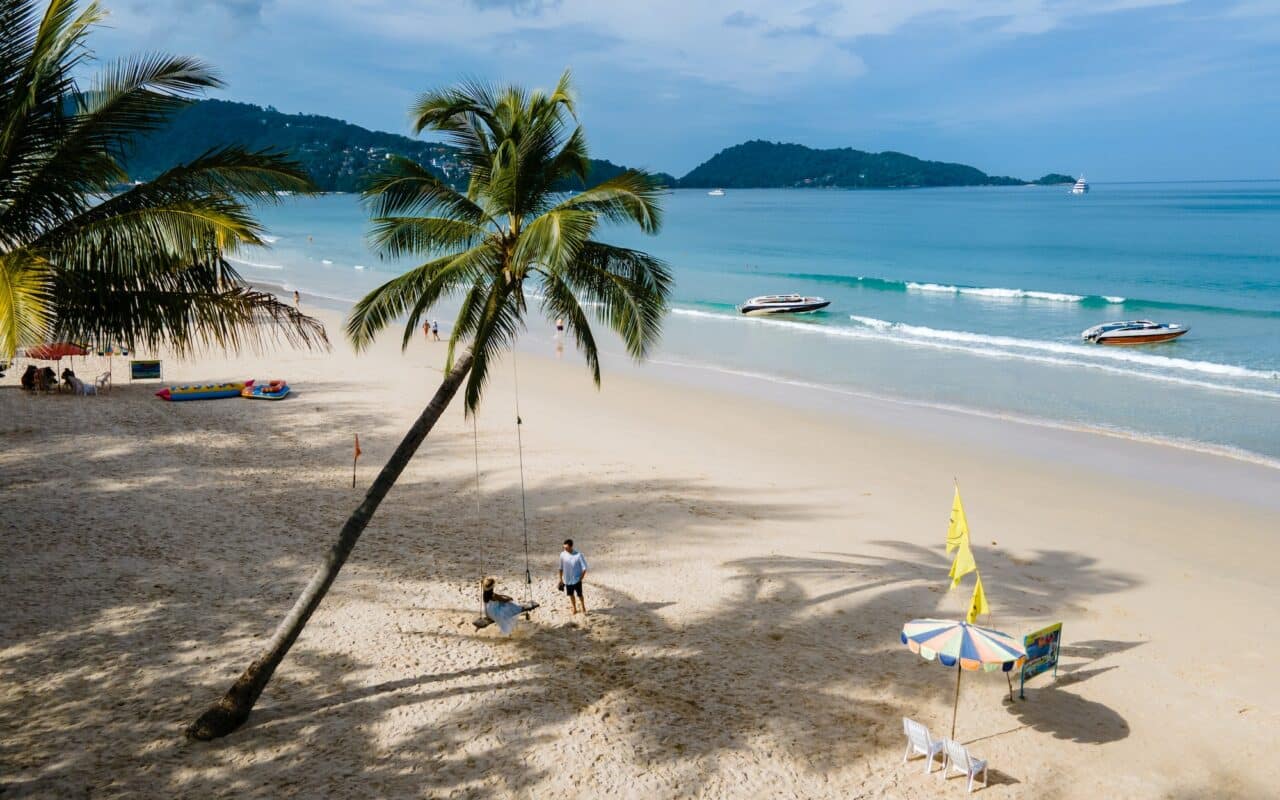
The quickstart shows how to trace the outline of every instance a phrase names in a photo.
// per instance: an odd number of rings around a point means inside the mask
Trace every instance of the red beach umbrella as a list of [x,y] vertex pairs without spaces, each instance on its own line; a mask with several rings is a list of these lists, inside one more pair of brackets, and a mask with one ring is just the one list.
[[88,355],[88,350],[81,346],[65,342],[45,344],[27,348],[26,353],[27,358],[38,360],[59,360],[65,357]]

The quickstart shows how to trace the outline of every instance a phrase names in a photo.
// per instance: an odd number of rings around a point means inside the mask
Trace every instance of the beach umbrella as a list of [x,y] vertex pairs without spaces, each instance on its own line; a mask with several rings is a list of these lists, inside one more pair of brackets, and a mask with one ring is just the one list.
[[916,619],[904,625],[901,634],[901,641],[913,652],[929,660],[934,660],[946,667],[957,668],[957,676],[951,735],[954,739],[961,676],[963,671],[1010,672],[1021,667],[1027,655],[1022,644],[1008,634],[964,622],[934,619]]
[[25,354],[27,358],[35,360],[52,360],[57,361],[65,357],[88,355],[88,350],[81,346],[65,342],[38,345],[27,348]]

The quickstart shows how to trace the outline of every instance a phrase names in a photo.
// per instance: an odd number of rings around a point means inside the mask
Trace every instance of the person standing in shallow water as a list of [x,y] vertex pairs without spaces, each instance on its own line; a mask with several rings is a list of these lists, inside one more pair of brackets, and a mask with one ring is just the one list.
[[586,613],[585,601],[583,595],[582,584],[587,573],[588,566],[584,555],[574,548],[573,539],[565,539],[563,545],[563,549],[560,555],[560,588],[570,597],[572,614],[577,614],[581,605],[581,613]]

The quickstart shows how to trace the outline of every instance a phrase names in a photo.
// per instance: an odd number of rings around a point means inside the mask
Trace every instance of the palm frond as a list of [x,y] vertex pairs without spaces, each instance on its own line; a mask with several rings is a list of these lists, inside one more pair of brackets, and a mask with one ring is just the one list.
[[560,202],[555,209],[574,209],[592,212],[611,222],[620,223],[634,223],[647,233],[656,233],[661,227],[661,210],[658,200],[665,192],[650,175],[638,170],[627,171]]
[[152,263],[145,281],[127,282],[102,271],[60,271],[55,273],[54,292],[59,302],[55,333],[60,337],[75,340],[121,342],[133,347],[156,349],[164,345],[180,355],[213,348],[236,352],[246,348],[258,351],[277,344],[309,348],[328,348],[328,340],[322,324],[269,294],[244,286],[230,265],[216,261],[190,263],[173,262],[166,270]]
[[500,354],[511,347],[523,326],[524,299],[519,286],[503,281],[490,283],[476,322],[470,344],[470,351],[473,361],[464,391],[465,410],[473,414],[478,407],[484,388],[488,381],[491,367]]
[[552,271],[572,261],[591,236],[597,225],[597,216],[591,212],[572,209],[556,209],[540,215],[527,225],[521,233],[512,257],[513,265],[518,272],[530,265],[540,265]]
[[645,253],[592,241],[583,246],[575,260],[557,273],[576,293],[592,305],[599,319],[619,334],[631,355],[638,360],[644,358],[659,338],[672,280],[669,269],[664,262]]
[[361,195],[375,217],[391,217],[415,214],[431,215],[481,225],[492,221],[481,207],[446,184],[418,163],[404,157],[395,157],[388,160],[384,169],[372,177]]
[[54,318],[53,295],[51,291],[51,271],[47,262],[26,249],[0,254],[0,358],[11,359],[18,348],[46,341],[50,338],[50,326]]
[[402,346],[407,346],[424,313],[442,298],[473,284],[486,273],[486,268],[498,259],[493,247],[486,243],[462,252],[435,259],[388,281],[367,294],[356,303],[348,317],[346,329],[349,340],[357,351],[367,348],[379,332],[408,312]]
[[373,218],[369,242],[380,255],[392,258],[414,255],[429,255],[452,248],[470,248],[490,234],[489,230],[470,222],[439,217],[396,216]]

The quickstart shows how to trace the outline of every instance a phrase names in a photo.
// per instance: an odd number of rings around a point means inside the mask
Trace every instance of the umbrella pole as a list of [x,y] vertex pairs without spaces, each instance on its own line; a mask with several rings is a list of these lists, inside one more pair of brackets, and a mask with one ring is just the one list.
[[955,697],[953,705],[953,719],[951,729],[951,734],[950,738],[954,740],[955,735],[956,719],[958,705],[958,701],[960,689],[960,683],[961,675],[963,670],[957,660],[957,677]]

